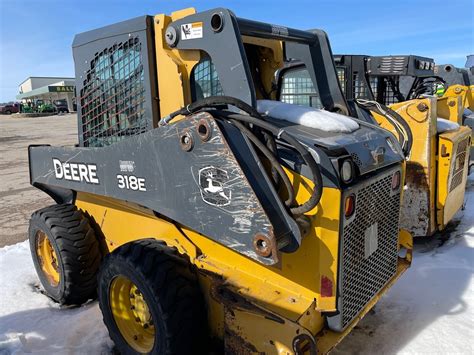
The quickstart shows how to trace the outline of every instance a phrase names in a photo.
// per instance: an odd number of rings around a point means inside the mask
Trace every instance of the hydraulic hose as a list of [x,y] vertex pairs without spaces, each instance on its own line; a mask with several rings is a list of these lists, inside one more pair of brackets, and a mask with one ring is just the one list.
[[402,149],[406,159],[410,154],[413,143],[413,137],[412,132],[408,124],[398,113],[386,106],[378,102],[362,99],[356,99],[356,103],[365,109],[369,110],[374,111],[387,118],[388,122],[394,127],[397,132]]
[[314,186],[313,191],[309,199],[301,205],[289,208],[293,215],[301,215],[313,209],[319,202],[322,195],[322,176],[318,165],[309,150],[295,138],[283,129],[273,125],[266,121],[254,117],[221,111],[222,116],[230,120],[235,120],[249,123],[268,131],[278,138],[287,142],[297,151],[310,169]]
[[241,100],[233,97],[227,96],[212,96],[197,101],[190,104],[172,113],[165,117],[160,121],[160,125],[165,125],[175,117],[179,115],[188,115],[193,113],[201,109],[213,107],[221,105],[231,105],[238,108],[243,111],[252,116],[256,117],[261,118],[261,116],[255,108]]
[[431,76],[433,77],[416,78],[408,95],[407,96],[408,99],[415,99],[419,98],[423,95],[435,95],[436,93],[435,85],[440,85],[445,86],[445,81],[441,77],[435,76]]
[[285,202],[286,207],[292,207],[294,202],[294,191],[292,187],[291,183],[287,175],[281,166],[276,157],[262,141],[258,139],[256,135],[249,129],[242,124],[238,120],[230,119],[230,122],[248,137],[257,148],[263,153],[284,183],[287,188],[288,196],[287,200]]
[[[320,169],[314,158],[306,146],[302,144],[290,134],[284,130],[264,120],[255,108],[239,99],[227,96],[213,96],[195,102],[172,113],[160,121],[160,125],[165,125],[178,115],[188,115],[200,110],[212,108],[217,110],[212,111],[216,118],[227,120],[247,136],[252,143],[264,154],[284,183],[288,191],[288,197],[285,203],[289,208],[291,213],[296,216],[311,211],[319,202],[322,195],[322,177]],[[300,155],[311,171],[312,179],[314,186],[311,196],[306,202],[300,205],[293,206],[295,193],[288,177],[281,166],[274,150],[274,146],[273,136],[290,144]],[[272,140],[267,139],[267,146],[247,127],[243,123],[248,124],[261,129],[264,137],[272,136]],[[218,109],[223,105],[231,105],[247,113],[247,115],[239,114]]]

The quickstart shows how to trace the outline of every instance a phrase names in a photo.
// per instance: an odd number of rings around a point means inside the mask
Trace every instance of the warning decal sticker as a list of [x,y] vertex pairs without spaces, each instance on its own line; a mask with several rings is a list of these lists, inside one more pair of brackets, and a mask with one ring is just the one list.
[[194,23],[190,23],[181,25],[181,39],[184,40],[202,38],[203,36],[203,23],[201,22],[196,22]]

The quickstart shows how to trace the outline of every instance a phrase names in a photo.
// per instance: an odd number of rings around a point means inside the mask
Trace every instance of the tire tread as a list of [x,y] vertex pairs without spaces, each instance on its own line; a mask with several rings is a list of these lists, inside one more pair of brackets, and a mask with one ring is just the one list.
[[64,276],[64,288],[57,301],[62,304],[81,304],[85,302],[89,299],[95,297],[97,285],[97,274],[101,259],[99,243],[91,226],[86,216],[75,205],[67,204],[53,205],[39,210],[33,213],[30,222],[30,231],[36,225],[46,225],[60,253],[58,257],[62,260]]

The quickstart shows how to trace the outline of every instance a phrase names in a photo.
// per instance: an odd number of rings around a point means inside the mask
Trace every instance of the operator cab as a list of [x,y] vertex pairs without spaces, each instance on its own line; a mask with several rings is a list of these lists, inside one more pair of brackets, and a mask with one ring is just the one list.
[[[269,25],[237,19],[242,37],[243,50],[239,52],[244,62],[248,63],[249,79],[246,83],[248,91],[242,90],[239,94],[241,98],[249,100],[268,121],[291,133],[316,150],[322,163],[326,165],[325,172],[332,171],[338,174],[344,161],[349,160],[357,175],[351,182],[359,181],[361,176],[382,167],[390,165],[403,159],[398,144],[391,134],[375,125],[372,117],[361,110],[358,121],[346,116],[351,110],[342,94],[337,77],[327,36],[323,31],[305,32],[299,30],[298,35],[303,36],[304,43],[296,43],[283,35],[270,36],[266,34],[258,38],[249,35],[258,34],[257,28]],[[192,102],[205,98],[229,94],[236,88],[224,85],[223,76],[230,75],[225,68],[220,72],[213,57],[207,52],[201,51],[200,61],[191,69],[190,84]],[[322,174],[326,184],[338,186],[343,182],[343,178],[335,179],[328,174]],[[279,145],[280,152],[294,165],[297,158],[291,156],[291,151]],[[374,164],[373,151],[383,151],[384,158]],[[300,117],[307,115],[313,121],[309,123]],[[299,62],[301,67],[293,69],[291,63]],[[310,106],[315,109],[307,110],[301,106]],[[288,105],[278,102],[283,101]]]

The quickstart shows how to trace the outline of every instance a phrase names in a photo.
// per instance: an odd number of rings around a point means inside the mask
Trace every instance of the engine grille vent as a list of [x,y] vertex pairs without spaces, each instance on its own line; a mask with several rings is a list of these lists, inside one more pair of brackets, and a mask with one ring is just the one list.
[[464,173],[464,169],[466,158],[467,153],[468,155],[468,148],[469,138],[466,138],[458,144],[457,150],[455,156],[454,154],[455,160],[453,166],[452,177],[449,190],[451,192],[461,184],[463,179]]
[[351,153],[351,156],[356,165],[360,167],[361,166],[363,165],[362,162],[357,154],[358,153]]
[[393,75],[399,73],[397,74],[402,74],[406,71],[407,63],[407,57],[383,57],[381,60],[380,64],[379,71],[381,74],[389,74]]
[[340,256],[339,295],[339,314],[328,318],[329,326],[336,331],[342,331],[363,309],[367,304],[396,273],[398,257],[398,226],[400,210],[400,192],[391,190],[392,172],[368,185],[355,189],[356,201],[356,209],[354,217],[344,226]]

